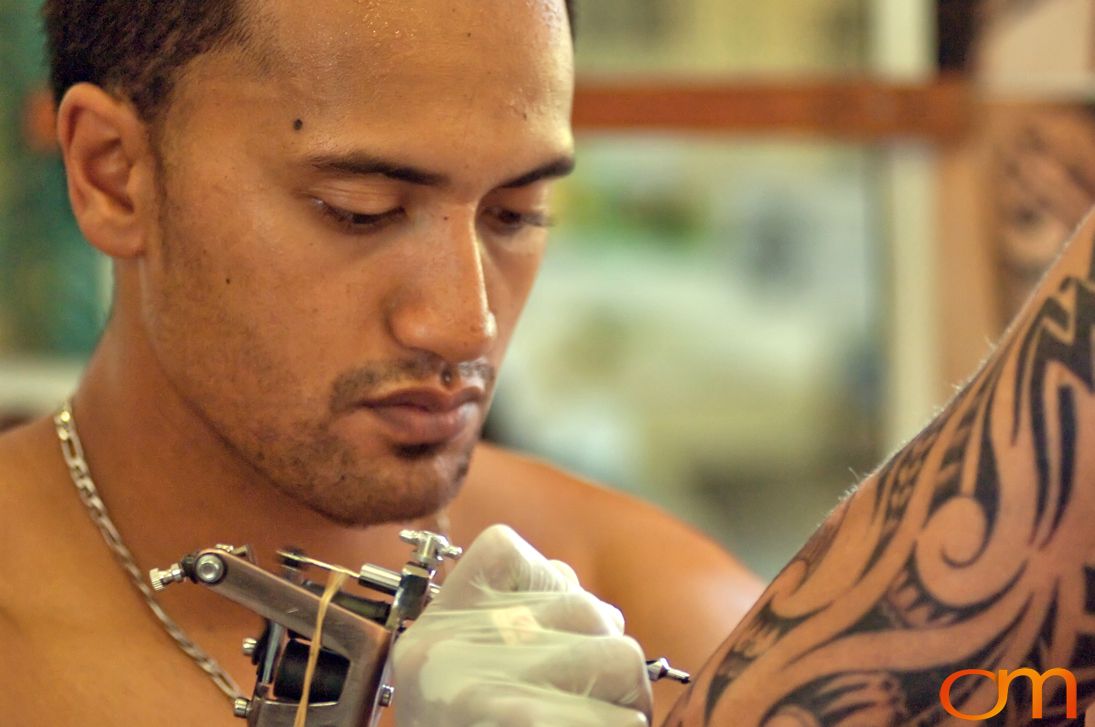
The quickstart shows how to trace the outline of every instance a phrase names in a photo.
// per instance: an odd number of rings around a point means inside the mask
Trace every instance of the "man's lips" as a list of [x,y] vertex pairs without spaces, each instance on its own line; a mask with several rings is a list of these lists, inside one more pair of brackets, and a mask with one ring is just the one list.
[[363,401],[359,406],[371,412],[386,425],[393,439],[404,445],[438,444],[456,438],[473,422],[484,393],[482,388],[468,387],[455,392],[431,388],[404,389],[378,398]]

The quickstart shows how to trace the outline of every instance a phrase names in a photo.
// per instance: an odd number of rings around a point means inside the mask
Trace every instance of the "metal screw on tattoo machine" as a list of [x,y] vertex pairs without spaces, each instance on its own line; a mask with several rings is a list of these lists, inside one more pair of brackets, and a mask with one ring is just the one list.
[[[256,667],[257,679],[251,698],[237,698],[232,711],[251,727],[292,727],[307,688],[306,724],[324,727],[357,727],[376,724],[382,709],[391,703],[395,687],[385,682],[391,644],[409,621],[415,620],[441,589],[432,579],[443,560],[459,558],[463,550],[450,544],[444,536],[427,531],[404,530],[399,536],[414,549],[400,573],[367,563],[356,571],[312,558],[295,549],[278,550],[282,573],[275,574],[257,566],[250,548],[220,545],[192,553],[165,569],[151,569],[150,582],[156,591],[185,580],[202,585],[264,617],[265,627],[260,637],[244,639],[242,649]],[[303,577],[309,567],[349,577],[360,586],[391,598],[368,598],[339,589],[324,599],[324,584]],[[669,678],[686,683],[690,677],[663,658],[646,662],[650,681]],[[320,610],[325,606],[317,658],[309,685],[306,672]]]

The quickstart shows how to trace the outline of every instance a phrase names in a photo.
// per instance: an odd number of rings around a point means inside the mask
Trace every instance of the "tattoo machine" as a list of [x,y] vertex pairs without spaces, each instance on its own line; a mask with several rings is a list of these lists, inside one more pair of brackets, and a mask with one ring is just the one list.
[[[292,727],[302,700],[311,647],[319,614],[324,609],[319,647],[308,691],[306,724],[323,727],[356,727],[376,724],[382,709],[391,703],[395,688],[387,682],[387,664],[391,645],[407,624],[417,618],[441,588],[432,580],[442,560],[459,558],[463,550],[450,544],[446,537],[427,531],[402,530],[400,538],[414,548],[401,573],[366,563],[357,571],[316,560],[297,550],[278,550],[281,567],[280,576],[257,566],[251,548],[220,545],[189,554],[165,570],[152,569],[149,580],[156,591],[185,580],[202,585],[262,616],[266,625],[260,637],[244,639],[243,651],[256,667],[257,677],[252,697],[235,699],[234,715],[247,720],[248,727]],[[325,600],[323,584],[304,578],[304,571],[310,567],[349,577],[362,587],[386,596],[392,600],[368,598],[339,589]],[[651,682],[667,677],[686,684],[691,676],[670,666],[665,657],[646,662]]]

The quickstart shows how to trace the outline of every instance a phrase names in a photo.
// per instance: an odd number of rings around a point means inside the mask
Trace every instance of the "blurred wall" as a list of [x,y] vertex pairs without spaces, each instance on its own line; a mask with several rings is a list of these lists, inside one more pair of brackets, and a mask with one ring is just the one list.
[[68,207],[63,168],[50,137],[51,104],[45,90],[45,70],[36,4],[22,0],[0,0],[0,115],[0,426],[39,412],[57,402],[72,386],[81,364],[97,338],[105,314],[106,282],[104,262],[81,238]]

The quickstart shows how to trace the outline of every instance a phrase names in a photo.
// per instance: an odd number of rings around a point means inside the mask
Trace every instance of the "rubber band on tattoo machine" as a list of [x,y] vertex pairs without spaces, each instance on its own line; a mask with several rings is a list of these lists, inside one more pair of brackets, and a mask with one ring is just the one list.
[[313,636],[310,644],[301,697],[295,716],[294,727],[305,727],[311,687],[320,651],[322,647],[322,632],[327,610],[333,598],[339,591],[342,584],[346,578],[345,574],[337,572],[331,572],[317,610],[316,623]]

